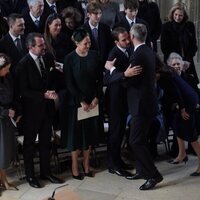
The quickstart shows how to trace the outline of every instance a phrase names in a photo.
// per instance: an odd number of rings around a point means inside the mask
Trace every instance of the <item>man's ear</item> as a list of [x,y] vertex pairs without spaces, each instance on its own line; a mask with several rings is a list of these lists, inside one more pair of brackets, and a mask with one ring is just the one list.
[[87,12],[87,17],[89,18],[90,17],[90,13]]

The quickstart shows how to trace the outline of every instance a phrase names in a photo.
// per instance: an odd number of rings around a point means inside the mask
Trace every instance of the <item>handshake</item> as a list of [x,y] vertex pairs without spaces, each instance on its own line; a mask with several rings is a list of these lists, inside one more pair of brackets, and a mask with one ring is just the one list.
[[57,93],[53,90],[47,90],[44,94],[44,98],[47,99],[56,100],[58,97]]

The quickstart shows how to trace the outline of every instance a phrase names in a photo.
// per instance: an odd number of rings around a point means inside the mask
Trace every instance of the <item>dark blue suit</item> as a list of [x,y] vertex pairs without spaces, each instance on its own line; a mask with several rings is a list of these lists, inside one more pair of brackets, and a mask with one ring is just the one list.
[[136,50],[132,55],[130,59],[131,63],[133,66],[137,65],[141,65],[142,69],[142,73],[141,74],[128,79],[127,97],[128,101],[128,105],[129,111],[132,116],[131,127],[129,141],[136,160],[136,164],[137,172],[142,175],[145,179],[156,178],[161,175],[160,174],[154,164],[147,144],[148,140],[148,133],[154,117],[156,115],[157,107],[157,100],[155,86],[155,54],[147,45],[143,44],[144,45],[139,46]]

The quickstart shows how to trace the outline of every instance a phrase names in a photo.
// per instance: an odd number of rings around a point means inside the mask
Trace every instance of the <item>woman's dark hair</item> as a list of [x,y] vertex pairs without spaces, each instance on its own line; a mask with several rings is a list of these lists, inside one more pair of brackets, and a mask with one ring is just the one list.
[[10,64],[11,64],[11,60],[10,59],[6,54],[2,53],[0,53],[0,70]]
[[82,15],[81,14],[76,8],[72,7],[68,7],[64,9],[61,14],[64,20],[66,19],[64,18],[68,18],[73,19],[74,22],[76,27],[78,27],[81,23],[82,19]]
[[56,13],[53,13],[49,15],[45,23],[44,36],[44,37],[48,51],[54,55],[55,53],[53,48],[51,44],[52,42],[52,37],[50,33],[49,25],[51,25],[54,20],[59,19],[61,20],[61,24],[62,24],[62,20],[61,15],[60,15]]
[[89,33],[83,28],[79,28],[77,29],[73,32],[72,39],[74,42],[80,42],[87,36],[89,36]]

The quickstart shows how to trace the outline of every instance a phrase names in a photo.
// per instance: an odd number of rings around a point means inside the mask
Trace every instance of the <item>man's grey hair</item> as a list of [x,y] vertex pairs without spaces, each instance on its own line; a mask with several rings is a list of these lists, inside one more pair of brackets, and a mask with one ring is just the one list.
[[177,59],[180,60],[180,61],[183,66],[184,62],[182,58],[178,53],[173,52],[171,53],[170,54],[167,60],[167,63],[170,67],[171,65],[171,63],[173,59]]
[[143,24],[135,23],[137,24],[133,24],[133,26],[132,26],[130,31],[130,35],[133,36],[139,40],[139,41],[144,42],[145,42],[147,35],[147,29],[145,25]]
[[37,4],[38,0],[27,0],[27,4],[30,6],[35,6],[33,5]]

